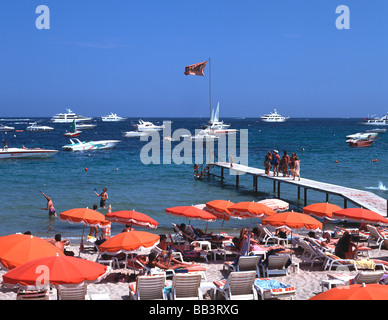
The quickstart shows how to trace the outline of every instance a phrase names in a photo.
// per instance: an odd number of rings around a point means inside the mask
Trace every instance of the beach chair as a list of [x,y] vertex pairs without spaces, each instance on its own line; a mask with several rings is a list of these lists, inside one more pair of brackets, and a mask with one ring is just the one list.
[[85,283],[80,283],[82,284],[71,285],[73,284],[59,285],[57,287],[57,300],[85,300],[88,298],[86,297],[87,291],[87,287]]
[[260,233],[259,240],[267,245],[269,241],[270,242],[275,243],[279,245],[281,244],[285,245],[284,244],[288,245],[288,239],[284,238],[281,238],[274,235],[265,227],[264,228],[261,224],[257,224],[257,227]]
[[166,276],[163,274],[156,275],[147,275],[137,276],[136,282],[129,284],[129,294],[131,299],[138,300],[167,300],[165,292],[165,288]]
[[240,256],[238,260],[237,265],[234,264],[234,261],[225,261],[223,265],[223,269],[224,271],[226,267],[227,268],[229,272],[251,271],[255,271],[258,277],[259,275],[260,277],[260,271],[258,266],[260,258],[260,256]]
[[[185,262],[182,255],[179,251],[171,251],[171,253],[172,257],[176,259],[182,261],[180,262]],[[163,253],[163,250],[157,246],[153,248],[153,252],[154,251],[159,255]]]
[[367,228],[370,233],[370,235],[367,242],[369,247],[371,241],[375,241],[375,243],[381,250],[381,247],[384,242],[384,240],[387,240],[388,238],[381,232],[375,227],[370,225],[367,225]]
[[49,300],[49,294],[48,290],[36,290],[32,291],[28,290],[24,290],[18,289],[16,297],[16,300]]
[[364,283],[366,284],[375,283],[379,283],[379,282],[382,278],[384,274],[384,271],[360,271],[351,282],[351,284],[360,284]]
[[296,292],[296,288],[290,285],[286,285],[273,279],[265,278],[259,278],[255,280],[254,285],[260,296],[262,300],[271,299],[276,299],[288,297],[292,299]]
[[231,272],[229,275],[227,280],[219,281],[214,281],[214,285],[216,286],[216,292],[218,297],[222,297],[228,300],[258,300],[257,290],[254,287],[254,283],[256,275],[256,271],[242,271],[240,272]]
[[300,258],[302,261],[302,263],[308,263],[312,264],[309,266],[313,267],[313,266],[316,261],[321,262],[323,263],[326,259],[324,255],[319,253],[314,246],[310,243],[302,239],[299,239],[298,242],[300,246],[303,250],[303,252]]
[[112,269],[114,269],[115,265],[119,270],[120,266],[118,259],[116,257],[108,255],[104,255],[104,257],[103,259],[103,255],[100,253],[99,248],[94,242],[93,244],[96,249],[98,254],[95,262],[102,264],[107,265]]
[[170,295],[171,300],[203,300],[201,289],[200,288],[202,275],[198,273],[189,273],[185,274],[174,274]]
[[329,270],[329,271],[334,267],[352,267],[357,271],[358,271],[356,261],[353,259],[343,259],[333,254],[328,252],[324,252],[323,254],[324,254],[326,258],[326,262],[324,264],[324,270]]
[[286,267],[286,266],[290,259],[290,255],[283,255],[279,256],[275,255],[272,255],[267,257],[267,263],[265,263],[261,264],[262,272],[264,273],[262,273],[264,277],[268,277],[271,275],[288,275],[289,273],[288,267]]

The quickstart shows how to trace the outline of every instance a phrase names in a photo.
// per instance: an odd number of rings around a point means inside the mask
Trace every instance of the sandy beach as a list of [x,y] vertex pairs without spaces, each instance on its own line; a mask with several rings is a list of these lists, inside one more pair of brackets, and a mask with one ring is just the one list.
[[[293,262],[299,262],[299,271],[291,272],[291,274],[286,276],[276,276],[270,277],[276,280],[295,287],[297,292],[293,300],[306,300],[321,292],[321,280],[328,279],[328,274],[336,271],[324,271],[321,263],[316,263],[312,269],[309,263],[301,263],[300,256],[302,252],[301,248],[294,248]],[[97,283],[88,284],[87,289],[88,295],[101,294],[109,295],[109,300],[129,300],[129,283],[123,282],[115,282],[115,274],[126,271],[123,269],[116,269],[104,279]],[[226,279],[228,275],[227,271],[222,270],[224,261],[220,259],[214,261],[210,258],[208,263],[203,260],[197,263],[206,269],[207,282],[209,282]],[[371,245],[370,258],[376,258],[388,261],[388,252],[384,247],[380,250],[375,246]],[[0,286],[0,300],[16,300],[16,289],[10,289]],[[79,257],[90,260],[95,261],[98,253],[92,252],[87,246]],[[75,252],[76,257],[79,253],[79,246],[74,245],[68,248]],[[204,291],[204,299],[210,299],[209,292]],[[0,272],[1,281],[6,271],[2,270]],[[356,275],[357,271],[349,270],[349,274]],[[133,271],[126,270],[127,274],[133,274]]]

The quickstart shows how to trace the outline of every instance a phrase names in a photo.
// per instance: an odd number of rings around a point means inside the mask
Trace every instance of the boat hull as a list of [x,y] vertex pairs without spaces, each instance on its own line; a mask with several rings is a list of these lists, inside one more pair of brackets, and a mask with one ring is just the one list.
[[371,146],[371,144],[375,141],[373,140],[349,140],[348,142],[350,147],[367,147]]
[[62,147],[62,150],[67,151],[88,151],[104,149],[110,149],[115,147],[120,141],[118,140],[100,140],[102,141],[97,141],[81,142],[69,144]]
[[11,148],[7,148],[4,150],[0,150],[0,159],[5,159],[26,158],[47,158],[52,156],[58,152],[58,150],[35,149]]

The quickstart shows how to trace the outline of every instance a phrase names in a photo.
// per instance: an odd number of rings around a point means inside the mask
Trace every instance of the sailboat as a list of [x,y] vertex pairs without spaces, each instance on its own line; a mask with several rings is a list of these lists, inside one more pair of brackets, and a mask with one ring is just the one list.
[[74,119],[73,122],[71,126],[71,130],[69,132],[65,132],[63,135],[67,137],[76,137],[80,135],[82,131],[77,130],[76,126],[76,122]]
[[235,133],[239,130],[233,129],[229,129],[230,125],[231,124],[224,124],[224,122],[219,120],[219,109],[220,103],[218,102],[216,109],[212,109],[211,117],[209,121],[209,125],[205,128],[210,130],[215,134],[224,134]]

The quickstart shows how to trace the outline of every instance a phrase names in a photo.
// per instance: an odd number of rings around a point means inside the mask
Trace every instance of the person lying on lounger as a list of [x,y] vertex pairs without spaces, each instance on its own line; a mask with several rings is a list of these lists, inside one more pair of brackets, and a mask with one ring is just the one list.
[[164,270],[170,269],[175,270],[179,268],[187,268],[195,266],[198,266],[194,262],[190,263],[184,263],[175,259],[171,257],[171,252],[168,252],[168,254],[166,258],[161,257],[163,256],[157,256],[156,252],[151,252],[148,257],[148,259],[147,266],[151,268],[157,267]]

